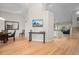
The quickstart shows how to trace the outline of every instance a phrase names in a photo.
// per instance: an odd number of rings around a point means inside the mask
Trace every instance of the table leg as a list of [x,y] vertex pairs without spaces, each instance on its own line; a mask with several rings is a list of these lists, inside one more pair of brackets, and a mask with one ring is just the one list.
[[33,33],[29,32],[29,42],[33,41],[32,40],[32,34]]
[[43,35],[43,43],[45,43],[45,32]]

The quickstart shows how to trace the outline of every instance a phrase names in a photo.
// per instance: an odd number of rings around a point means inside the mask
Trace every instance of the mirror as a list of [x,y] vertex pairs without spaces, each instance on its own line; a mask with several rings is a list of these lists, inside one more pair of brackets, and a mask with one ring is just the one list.
[[19,30],[19,22],[13,21],[5,21],[5,30]]

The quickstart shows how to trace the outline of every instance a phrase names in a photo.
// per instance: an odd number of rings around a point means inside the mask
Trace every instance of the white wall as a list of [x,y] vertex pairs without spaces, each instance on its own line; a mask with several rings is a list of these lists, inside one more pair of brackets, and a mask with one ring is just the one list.
[[69,9],[61,6],[59,6],[53,10],[53,12],[55,16],[55,21],[56,23],[61,22],[59,23],[64,22],[71,22],[71,12],[72,11],[68,10]]
[[79,27],[79,21],[77,21],[77,17],[79,17],[79,15],[75,15],[77,14],[75,12],[72,16],[72,26],[75,27]]
[[54,14],[50,12],[48,12],[48,35],[49,39],[52,39],[54,36]]
[[[46,38],[45,36],[46,40],[50,38],[49,36],[52,35],[50,36],[54,36],[50,33],[53,33],[53,28],[52,28],[54,23],[53,24],[54,17],[53,19],[53,15],[50,14],[49,11],[44,10],[42,4],[36,4],[32,5],[29,9],[28,18],[26,25],[26,36],[29,40],[29,31],[31,30],[35,32],[45,31],[46,35]],[[32,20],[35,19],[43,19],[43,27],[32,27]],[[43,39],[42,35],[38,34],[34,34],[33,36],[33,40],[40,41],[44,40]],[[51,28],[51,31],[48,30],[50,30]],[[49,15],[50,15],[50,16],[49,17]]]
[[67,5],[66,3],[66,5],[61,3],[54,3],[56,4],[52,4],[52,5],[47,7],[47,10],[52,11],[50,12],[54,14],[55,23],[70,22],[71,22],[71,17],[72,7],[71,9],[72,6],[71,5]]
[[3,29],[4,31],[4,21],[2,20],[0,20],[0,33]]
[[[48,20],[47,19],[48,19],[48,15],[47,12],[44,12],[44,11],[39,11],[39,12],[36,12],[36,13],[34,12],[34,13],[32,13],[31,12],[29,13],[30,15],[29,15],[29,20],[28,19],[26,24],[26,36],[27,36],[27,39],[29,35],[29,32],[31,29],[32,31],[39,32],[39,31],[46,31],[46,34],[48,31],[47,29],[48,29]],[[36,19],[43,19],[43,27],[32,27],[32,21],[35,17]],[[41,35],[39,36],[39,35],[35,35],[34,37],[38,37],[38,39],[42,39]],[[47,17],[46,16],[47,16]],[[47,35],[46,35],[47,36]],[[47,37],[46,37],[47,38]],[[34,38],[35,39],[35,38]]]

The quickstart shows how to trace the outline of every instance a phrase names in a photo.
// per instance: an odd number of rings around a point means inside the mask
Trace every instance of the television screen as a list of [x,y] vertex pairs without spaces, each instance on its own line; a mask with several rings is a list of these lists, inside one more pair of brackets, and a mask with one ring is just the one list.
[[43,20],[41,19],[33,19],[32,22],[32,26],[35,27],[43,27]]

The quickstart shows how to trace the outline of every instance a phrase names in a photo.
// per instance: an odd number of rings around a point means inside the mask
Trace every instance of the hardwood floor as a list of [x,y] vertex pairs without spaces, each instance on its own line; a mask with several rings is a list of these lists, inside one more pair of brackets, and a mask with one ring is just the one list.
[[73,36],[67,37],[64,36],[60,38],[53,38],[53,40],[49,42],[47,42],[44,44],[41,42],[34,41],[30,42],[25,38],[21,38],[23,37],[19,38],[16,38],[16,41],[14,42],[11,40],[8,41],[10,42],[3,44],[4,43],[0,43],[0,55],[78,55],[79,53],[79,33],[78,32],[74,32],[77,33],[72,35]]

